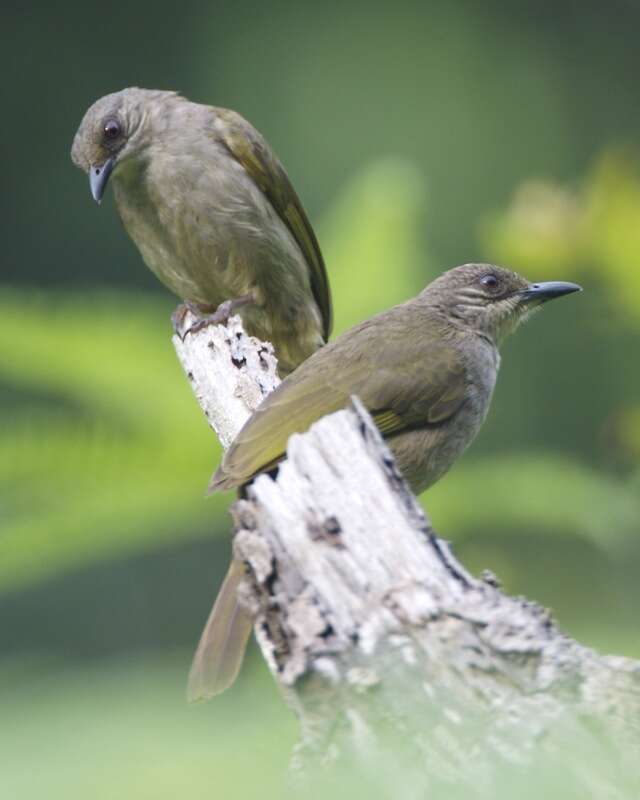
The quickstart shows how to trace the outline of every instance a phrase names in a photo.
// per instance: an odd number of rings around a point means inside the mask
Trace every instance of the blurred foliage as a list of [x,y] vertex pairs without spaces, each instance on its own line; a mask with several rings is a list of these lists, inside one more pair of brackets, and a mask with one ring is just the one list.
[[295,740],[295,725],[266,674],[249,671],[241,678],[242,692],[221,696],[213,721],[209,706],[187,706],[184,697],[184,672],[189,663],[183,658],[167,657],[161,662],[155,659],[106,661],[100,665],[63,671],[53,662],[48,664],[52,677],[36,665],[20,662],[5,664],[0,671],[0,701],[4,710],[0,735],[1,797],[8,799],[45,797],[49,800],[134,798],[138,800],[174,800],[178,797],[283,798],[286,787],[286,772],[290,750]]
[[[487,217],[480,226],[480,237],[491,260],[512,264],[541,278],[556,277],[573,278],[599,288],[602,306],[593,322],[602,336],[611,335],[612,329],[640,331],[640,154],[636,149],[619,147],[606,150],[595,162],[584,179],[575,186],[566,186],[554,181],[537,179],[528,181],[518,188],[508,209]],[[612,412],[607,431],[636,463],[640,458],[640,404],[632,405],[624,401]],[[634,352],[616,353],[619,359],[634,358]]]
[[423,175],[415,165],[399,159],[387,159],[375,163],[352,178],[320,223],[319,230],[326,262],[331,268],[331,283],[336,319],[334,336],[371,315],[403,301],[423,288],[425,276],[434,276],[438,271],[425,253],[421,228],[425,213],[426,193]]
[[572,188],[554,181],[538,179],[524,182],[518,189],[508,209],[503,213],[490,216],[479,229],[487,251],[498,261],[517,264],[522,271],[533,270],[541,277],[562,274],[566,276],[595,278],[601,282],[607,293],[612,324],[629,324],[640,327],[640,153],[629,148],[610,149],[599,157],[584,180]]
[[[640,516],[640,469],[630,477],[618,479],[589,468],[575,460],[548,453],[523,452],[479,459],[468,458],[458,466],[448,479],[423,496],[425,506],[432,517],[444,520],[443,533],[453,530],[458,540],[465,534],[472,536],[477,529],[499,528],[510,531],[515,538],[522,530],[552,531],[556,534],[584,536],[603,548],[614,548],[637,533]],[[498,500],[494,506],[486,502],[488,496]]]
[[160,543],[165,538],[183,535],[190,524],[223,509],[224,503],[216,497],[207,507],[202,501],[207,472],[215,462],[218,446],[191,400],[188,387],[169,345],[170,329],[160,304],[141,297],[102,294],[65,297],[53,294],[37,296],[5,291],[0,297],[0,381],[8,390],[9,407],[2,410],[6,423],[0,433],[0,495],[2,499],[3,535],[0,541],[0,585],[8,587],[139,546],[141,541]]
[[[137,800],[174,800],[178,797],[278,800],[324,800],[329,797],[338,800],[419,800],[421,764],[415,761],[410,743],[396,740],[380,731],[385,747],[376,752],[376,760],[339,761],[339,767],[324,765],[303,785],[289,780],[288,763],[297,728],[265,674],[248,670],[241,677],[241,691],[226,694],[215,700],[215,714],[208,705],[187,707],[179,696],[185,664],[175,658],[107,661],[81,670],[68,669],[52,678],[24,663],[5,664],[0,670],[0,700],[3,710],[0,755],[3,798],[45,797],[50,800],[131,798]],[[468,768],[451,777],[449,760],[459,757],[458,743],[449,741],[446,725],[436,725],[441,713],[454,715],[444,702],[434,705],[434,718],[425,719],[425,728],[439,730],[431,775],[435,777],[428,796],[436,800],[514,800],[552,799],[581,800],[586,797],[637,798],[640,782],[634,763],[607,741],[595,720],[586,723],[567,711],[560,716],[525,763],[504,753],[504,759],[487,761],[484,737],[486,720],[476,717],[465,722],[464,739],[469,742]],[[473,775],[477,792],[469,785]]]

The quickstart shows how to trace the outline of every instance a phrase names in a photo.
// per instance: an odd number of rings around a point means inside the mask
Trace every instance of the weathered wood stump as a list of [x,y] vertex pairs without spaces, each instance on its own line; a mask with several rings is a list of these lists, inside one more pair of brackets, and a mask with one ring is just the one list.
[[[302,774],[314,765],[355,759],[368,769],[389,761],[389,750],[401,744],[404,774],[410,774],[410,793],[398,790],[397,797],[423,796],[420,792],[449,784],[492,795],[499,770],[532,768],[542,758],[558,767],[570,783],[590,796],[625,797],[636,773],[635,754],[640,752],[640,664],[621,657],[604,657],[563,635],[540,605],[503,594],[491,574],[480,580],[470,575],[441,540],[397,471],[387,447],[365,409],[353,398],[351,407],[318,421],[307,433],[292,436],[277,477],[259,476],[231,509],[235,528],[234,549],[248,567],[241,600],[255,615],[255,634],[265,659],[302,727],[293,763]],[[260,400],[279,383],[271,346],[246,336],[236,316],[229,324],[174,338],[177,353],[209,422],[226,448]],[[577,758],[577,754],[600,753],[606,748],[606,758]]]

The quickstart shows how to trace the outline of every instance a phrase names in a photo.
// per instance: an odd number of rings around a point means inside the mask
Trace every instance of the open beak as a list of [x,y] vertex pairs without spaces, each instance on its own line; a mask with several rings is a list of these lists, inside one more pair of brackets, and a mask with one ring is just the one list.
[[89,172],[89,179],[91,192],[94,199],[97,203],[101,202],[109,177],[115,165],[115,159],[110,157],[100,166],[91,166]]
[[525,303],[542,303],[555,298],[575,292],[582,291],[582,287],[574,283],[555,281],[549,281],[547,282],[535,283],[531,284],[521,293],[521,301]]

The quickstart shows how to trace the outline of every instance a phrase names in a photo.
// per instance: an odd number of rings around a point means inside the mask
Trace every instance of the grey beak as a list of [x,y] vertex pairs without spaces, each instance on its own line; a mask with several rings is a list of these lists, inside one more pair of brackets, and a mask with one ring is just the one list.
[[110,157],[100,166],[91,166],[89,172],[89,179],[91,192],[94,199],[97,203],[101,202],[109,177],[115,164],[115,159]]
[[570,293],[582,291],[582,287],[574,283],[555,281],[545,282],[530,284],[528,288],[523,291],[521,296],[523,302],[527,303],[532,302],[544,302]]

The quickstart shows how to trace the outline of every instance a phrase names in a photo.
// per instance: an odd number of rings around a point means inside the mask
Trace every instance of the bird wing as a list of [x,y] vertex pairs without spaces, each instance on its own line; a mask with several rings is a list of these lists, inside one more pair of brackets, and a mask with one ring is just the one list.
[[226,109],[216,109],[216,113],[223,124],[219,130],[224,144],[235,159],[239,162],[269,200],[278,215],[289,230],[304,256],[309,268],[311,288],[322,315],[324,339],[328,340],[332,325],[332,306],[329,285],[325,266],[318,242],[302,205],[282,165],[265,139],[249,122],[236,112]]
[[285,380],[264,401],[242,429],[226,454],[210,485],[211,490],[231,488],[244,484],[258,473],[268,470],[284,457],[288,439],[292,433],[306,431],[312,423],[324,416],[347,406],[352,395],[357,395],[372,415],[383,436],[390,437],[412,428],[438,425],[455,413],[467,397],[466,369],[459,348],[439,337],[429,337],[428,331],[417,329],[414,338],[407,340],[406,327],[394,325],[392,320],[376,326],[374,318],[318,351]]

